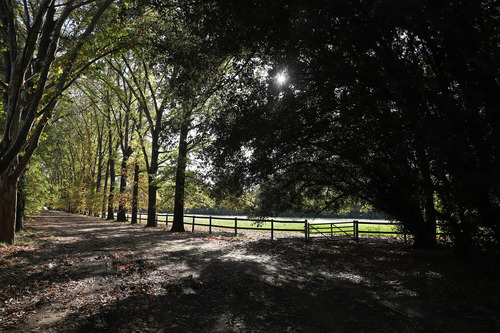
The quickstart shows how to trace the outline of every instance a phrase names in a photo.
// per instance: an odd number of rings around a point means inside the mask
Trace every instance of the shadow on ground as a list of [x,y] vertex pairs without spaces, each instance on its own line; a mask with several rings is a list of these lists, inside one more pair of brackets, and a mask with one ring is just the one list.
[[403,245],[380,240],[368,240],[358,244],[350,241],[318,242],[307,245],[301,239],[257,240],[220,234],[187,233],[172,234],[160,229],[150,229],[49,211],[32,226],[53,233],[55,239],[52,245],[35,251],[17,252],[9,259],[18,263],[7,267],[1,265],[0,330],[12,331],[75,332],[352,332],[490,332],[499,329],[498,279],[484,274],[453,258],[448,251],[417,251]]

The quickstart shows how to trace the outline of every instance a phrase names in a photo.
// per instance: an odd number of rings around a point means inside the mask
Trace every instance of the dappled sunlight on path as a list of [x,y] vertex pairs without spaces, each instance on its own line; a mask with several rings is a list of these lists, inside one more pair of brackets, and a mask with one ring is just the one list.
[[414,251],[399,244],[371,241],[360,244],[349,241],[304,243],[301,239],[257,240],[220,233],[171,233],[159,228],[149,228],[56,212],[47,212],[36,217],[30,228],[52,235],[50,244],[35,251],[13,253],[9,258],[11,266],[1,266],[0,330],[80,332],[100,331],[121,332],[129,331],[236,332],[289,332],[416,331],[487,331],[498,324],[498,317],[492,315],[498,304],[486,295],[481,299],[489,308],[467,304],[469,294],[455,296],[454,291],[464,287],[454,274],[463,269],[446,254]]

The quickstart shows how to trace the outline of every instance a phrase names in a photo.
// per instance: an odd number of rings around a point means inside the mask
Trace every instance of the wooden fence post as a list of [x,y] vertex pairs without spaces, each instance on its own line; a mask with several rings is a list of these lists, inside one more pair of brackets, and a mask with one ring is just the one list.
[[235,236],[237,236],[237,217],[235,217]]
[[275,239],[274,238],[274,219],[271,219],[271,240]]
[[169,217],[167,212],[166,217],[166,227],[168,230]]
[[307,243],[309,240],[309,231],[308,220],[305,220],[304,226],[305,230],[304,229],[305,233],[305,242]]
[[212,232],[212,216],[210,216],[209,219],[209,234],[213,233]]
[[359,239],[359,222],[356,220],[354,220],[353,223],[354,233],[354,237],[357,242]]
[[193,214],[192,223],[192,233],[194,233],[195,223],[195,217]]

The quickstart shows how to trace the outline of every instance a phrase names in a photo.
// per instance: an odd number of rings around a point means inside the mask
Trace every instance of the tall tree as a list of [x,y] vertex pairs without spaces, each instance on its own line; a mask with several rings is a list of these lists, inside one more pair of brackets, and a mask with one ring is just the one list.
[[[171,89],[171,78],[175,77],[175,73],[163,73],[159,74],[154,67],[140,54],[134,54],[132,53],[121,58],[118,63],[111,63],[111,65],[127,85],[139,104],[139,111],[137,116],[134,121],[135,127],[140,143],[148,174],[148,212],[147,227],[157,227],[156,215],[157,207],[157,191],[158,187],[156,179],[161,162],[160,158],[161,152],[161,141],[163,128],[162,126],[167,109],[169,107],[167,90]],[[149,132],[150,138],[150,150],[148,153],[148,143],[144,139],[146,132]],[[146,124],[146,131],[142,126]]]
[[104,85],[108,86],[117,99],[118,105],[116,106],[110,105],[115,126],[118,137],[117,140],[121,153],[121,159],[120,181],[117,220],[122,222],[127,221],[126,212],[126,205],[127,201],[126,194],[126,190],[128,179],[128,161],[133,152],[131,142],[133,130],[132,125],[132,121],[134,117],[132,114],[133,108],[137,105],[136,100],[128,85],[123,81],[123,77],[119,74],[115,73],[117,79],[110,83],[108,76],[100,78]]
[[16,216],[17,188],[18,179],[28,163],[36,148],[43,130],[51,116],[58,99],[77,73],[89,64],[88,60],[77,64],[82,49],[93,36],[94,29],[107,8],[112,4],[112,0],[98,1],[76,1],[61,3],[51,0],[44,0],[31,3],[6,0],[1,0],[0,5],[0,36],[2,43],[1,81],[3,102],[2,104],[5,115],[4,127],[0,144],[0,241],[13,243]]
[[108,108],[107,116],[108,138],[108,150],[109,154],[108,158],[109,174],[109,189],[107,211],[107,220],[114,220],[115,189],[116,183],[115,161],[116,157],[116,151],[117,145],[114,144],[113,134],[112,129],[111,112]]
[[[213,107],[220,91],[224,89],[232,89],[231,85],[244,68],[251,66],[250,60],[252,53],[245,50],[233,39],[229,48],[226,42],[229,32],[220,33],[209,30],[215,22],[209,23],[208,29],[200,29],[198,22],[212,18],[210,11],[214,8],[212,3],[192,3],[188,1],[180,1],[177,6],[171,7],[172,2],[168,1],[155,2],[160,18],[151,29],[153,45],[151,58],[157,59],[162,71],[168,72],[170,68],[175,67],[176,76],[172,82],[169,98],[173,107],[164,127],[169,129],[168,133],[177,134],[177,149],[175,169],[174,218],[171,231],[176,232],[184,232],[184,213],[186,174],[189,164],[189,153],[208,138],[207,123],[214,111]],[[176,140],[170,137],[170,141]]]
[[[255,84],[251,92],[236,99],[228,95],[228,109],[214,121],[219,141],[212,153],[221,156],[216,170],[225,184],[244,185],[261,182],[261,208],[268,212],[292,209],[303,210],[312,198],[321,199],[323,208],[336,206],[349,196],[361,199],[397,219],[415,236],[415,246],[434,247],[436,219],[444,220],[453,233],[457,247],[464,249],[480,236],[479,230],[498,240],[498,185],[496,181],[498,117],[493,116],[498,108],[498,71],[492,70],[499,62],[498,52],[494,52],[498,38],[498,7],[491,2],[425,1],[418,4],[398,4],[391,1],[350,3],[321,1],[313,4],[257,1],[251,4],[220,1],[216,11],[223,14],[221,26],[233,23],[249,41],[256,40],[249,34],[254,32],[264,47],[259,55],[272,68],[265,84]],[[286,73],[287,82],[276,82],[277,73]]]
[[137,224],[138,222],[138,211],[139,183],[139,178],[140,168],[139,163],[135,160],[134,167],[133,189],[132,200],[131,222],[131,224]]

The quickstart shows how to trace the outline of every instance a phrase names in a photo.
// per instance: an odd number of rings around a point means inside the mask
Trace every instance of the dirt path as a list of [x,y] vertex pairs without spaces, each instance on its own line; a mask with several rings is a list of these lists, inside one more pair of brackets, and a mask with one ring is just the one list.
[[39,248],[29,245],[16,249],[2,248],[0,268],[0,331],[31,332],[331,332],[491,332],[500,330],[499,280],[456,260],[449,252],[421,252],[406,248],[404,244],[378,240],[364,240],[359,244],[348,241],[304,243],[302,239],[261,240],[222,234],[191,233],[171,234],[160,229],[152,229],[55,212],[47,212],[37,218],[30,228],[42,233],[37,237],[47,244]]

